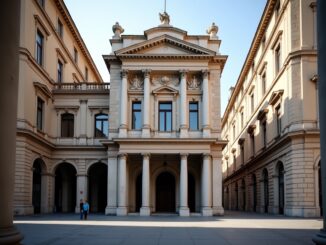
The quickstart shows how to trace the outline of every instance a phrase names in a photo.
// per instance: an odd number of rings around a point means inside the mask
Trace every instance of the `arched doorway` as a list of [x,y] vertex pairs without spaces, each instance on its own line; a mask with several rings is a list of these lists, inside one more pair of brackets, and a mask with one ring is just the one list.
[[107,203],[107,165],[103,163],[95,163],[89,168],[88,173],[88,183],[90,211],[93,212],[103,212],[104,214]]
[[264,190],[263,188],[264,202],[264,212],[267,213],[268,213],[269,199],[269,188],[268,177],[268,173],[267,169],[264,169],[263,172],[263,186]]
[[73,212],[75,211],[76,201],[76,169],[71,164],[64,162],[59,165],[56,169],[55,174],[55,206],[56,212]]
[[175,179],[173,175],[167,172],[163,172],[157,177],[156,182],[156,212],[175,212],[175,206],[176,208],[175,201]]
[[140,212],[140,210],[142,203],[142,173],[141,173],[137,176],[136,181],[136,203],[135,208],[136,206],[135,210],[136,212]]
[[190,212],[196,212],[196,190],[195,179],[193,175],[189,173],[188,174],[188,204]]
[[256,175],[254,174],[252,175],[252,179],[253,195],[253,211],[256,212],[257,200],[257,186]]
[[225,198],[224,205],[224,209],[227,209],[228,211],[229,207],[229,186],[227,186],[225,190]]
[[34,210],[34,214],[42,213],[41,212],[41,203],[42,183],[42,165],[45,163],[40,159],[36,159],[33,164],[33,178],[32,197],[32,202]]
[[245,211],[246,205],[246,188],[244,179],[242,179],[241,187],[242,193],[242,210]]
[[284,205],[285,201],[284,194],[284,168],[283,163],[279,162],[278,165],[278,182],[279,200],[279,214],[284,214]]
[[323,216],[323,212],[322,197],[322,190],[321,175],[321,163],[319,160],[318,167],[318,187],[319,203],[320,211],[320,215]]

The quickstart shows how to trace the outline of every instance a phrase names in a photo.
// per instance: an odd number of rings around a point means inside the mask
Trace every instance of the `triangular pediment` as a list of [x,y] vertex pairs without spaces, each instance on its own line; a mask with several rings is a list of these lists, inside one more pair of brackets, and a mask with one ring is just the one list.
[[116,51],[116,55],[135,55],[139,54],[140,55],[147,54],[156,55],[154,54],[161,55],[163,54],[168,55],[204,55],[202,56],[212,55],[213,56],[217,54],[213,51],[202,47],[168,35],[163,35],[137,44],[135,44],[130,46]]
[[158,88],[154,90],[153,89],[153,94],[178,94],[178,90],[175,89],[168,86],[163,86]]

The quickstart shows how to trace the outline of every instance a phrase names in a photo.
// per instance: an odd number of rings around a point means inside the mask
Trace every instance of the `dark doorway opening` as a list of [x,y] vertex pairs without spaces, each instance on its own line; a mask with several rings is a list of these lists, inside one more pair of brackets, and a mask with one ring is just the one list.
[[235,210],[238,210],[239,208],[239,198],[238,193],[239,195],[238,191],[239,193],[238,189],[238,185],[236,182],[235,187]]
[[269,191],[268,174],[267,169],[264,169],[263,172],[263,177],[264,193],[264,212],[267,213],[268,213],[269,199]]
[[189,173],[188,174],[188,204],[190,212],[196,212],[196,190],[195,179],[193,175]]
[[57,168],[55,172],[55,211],[58,212],[75,212],[76,200],[76,170],[71,164],[67,163],[61,163]]
[[322,190],[321,175],[321,163],[319,160],[318,169],[318,183],[319,199],[320,215],[323,216],[323,212],[322,197]]
[[42,167],[43,161],[40,159],[36,159],[33,164],[33,181],[32,198],[32,202],[34,209],[34,214],[39,214],[41,211],[41,199],[42,179]]
[[243,178],[241,186],[242,194],[242,210],[245,211],[246,209],[246,188],[244,179]]
[[252,177],[253,185],[253,211],[256,212],[257,200],[257,185],[256,176],[254,173]]
[[89,197],[90,211],[95,213],[99,212],[100,213],[104,213],[107,205],[107,165],[103,163],[94,163],[90,168],[88,172],[88,179],[89,179],[88,183]]
[[284,214],[284,181],[284,168],[282,163],[279,163],[278,170],[278,180],[279,198],[279,214]]
[[173,175],[167,172],[164,172],[159,175],[156,180],[156,212],[174,212],[176,211],[175,206],[176,208],[175,201],[175,179]]
[[138,175],[136,181],[136,207],[135,211],[137,212],[140,212],[140,210],[142,203],[142,173]]

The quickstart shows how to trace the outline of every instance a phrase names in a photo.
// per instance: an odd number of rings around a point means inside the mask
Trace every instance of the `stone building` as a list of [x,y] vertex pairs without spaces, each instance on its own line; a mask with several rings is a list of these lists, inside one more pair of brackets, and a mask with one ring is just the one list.
[[294,1],[282,0],[268,0],[246,59],[236,84],[231,90],[231,95],[222,122],[222,138],[229,142],[223,150],[223,182],[224,208],[231,210],[242,210],[266,213],[283,214],[291,216],[312,217],[321,215],[320,176],[320,152],[317,80],[316,17],[316,1],[298,0]]
[[110,73],[110,84],[104,83],[65,5],[63,0],[34,0],[22,2],[19,94],[17,128],[17,156],[14,201],[15,214],[59,212],[79,212],[79,199],[88,199],[92,212],[104,212],[108,214],[126,215],[131,212],[138,212],[142,215],[149,215],[153,212],[177,212],[185,217],[194,212],[204,215],[223,214],[222,201],[222,149],[226,142],[221,139],[220,96],[220,77],[227,57],[219,53],[220,41],[217,36],[218,28],[214,23],[207,31],[208,35],[189,36],[186,31],[173,27],[167,13],[160,14],[161,25],[145,31],[143,35],[121,35],[125,30],[117,23],[113,26],[112,53],[103,56]]

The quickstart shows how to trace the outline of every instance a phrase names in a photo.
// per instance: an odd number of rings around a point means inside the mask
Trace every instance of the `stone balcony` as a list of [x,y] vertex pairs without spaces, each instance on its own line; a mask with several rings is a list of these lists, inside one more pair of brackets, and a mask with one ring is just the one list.
[[54,85],[53,90],[53,94],[69,94],[74,93],[72,94],[85,93],[92,93],[99,94],[97,93],[104,94],[109,94],[110,88],[110,83],[58,83]]

